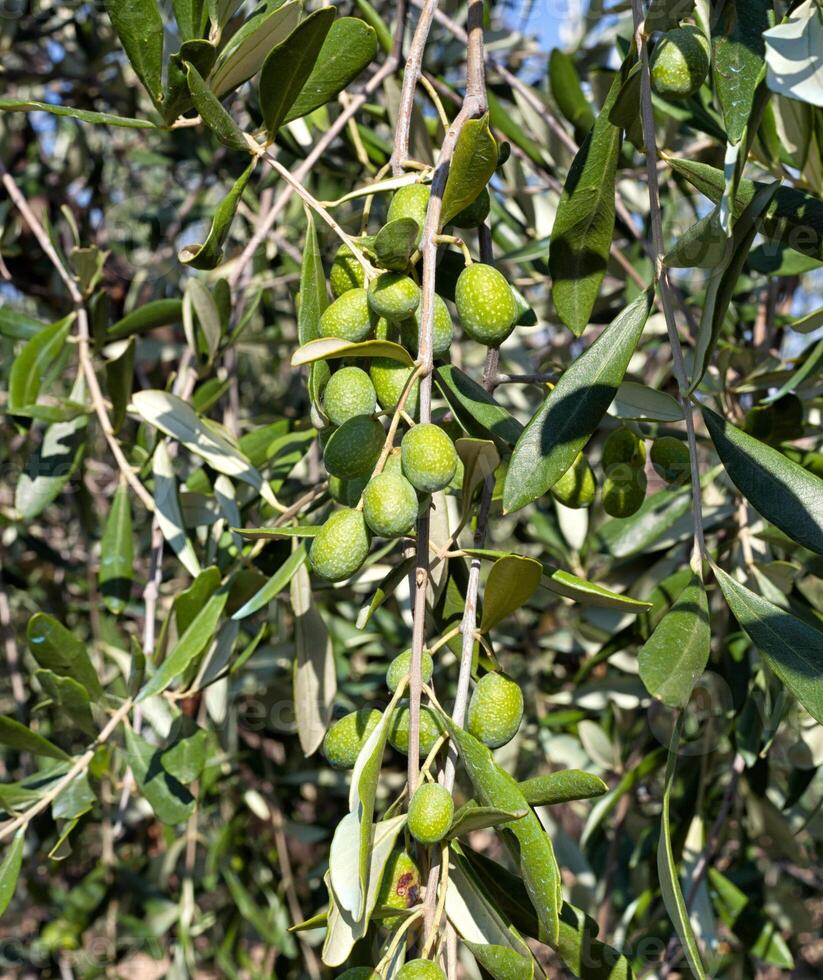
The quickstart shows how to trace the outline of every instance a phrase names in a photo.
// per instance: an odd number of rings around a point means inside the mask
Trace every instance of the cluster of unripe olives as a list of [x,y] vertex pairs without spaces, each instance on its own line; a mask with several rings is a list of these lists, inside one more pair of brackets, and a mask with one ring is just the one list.
[[[372,534],[393,539],[411,533],[428,496],[451,485],[460,464],[453,440],[444,427],[431,422],[413,423],[418,407],[419,381],[409,382],[414,368],[390,358],[375,357],[352,364],[339,359],[324,384],[314,416],[319,423],[331,498],[341,505],[327,520],[312,541],[310,562],[317,575],[334,582],[348,578],[360,568],[368,555]],[[413,357],[417,355],[421,293],[413,267],[384,269],[367,281],[364,266],[345,243],[339,248],[330,271],[330,285],[335,298],[319,318],[319,335],[355,343],[373,339],[399,342]],[[469,263],[457,279],[454,302],[464,333],[487,346],[497,346],[512,332],[519,313],[517,298],[503,275],[489,264]],[[430,193],[427,185],[417,183],[398,188],[389,204],[387,223],[409,218],[422,230]],[[432,353],[435,358],[448,353],[455,329],[450,311],[441,295],[434,295]],[[459,227],[477,226],[485,219],[490,205],[486,189],[451,222]],[[398,445],[385,455],[386,431],[379,415],[390,416],[401,410],[407,427]],[[365,238],[358,241],[372,261],[376,259]]]
[[[604,509],[611,517],[626,518],[635,513],[644,502],[647,488],[645,442],[631,429],[621,426],[610,434],[604,445],[601,463],[605,476],[601,495]],[[595,501],[597,482],[593,469],[581,452],[573,464],[552,488],[551,493],[565,506],[576,508],[589,507]],[[690,478],[690,462],[688,448],[683,442],[673,436],[660,436],[653,441],[649,455],[655,472],[668,484],[679,485]]]

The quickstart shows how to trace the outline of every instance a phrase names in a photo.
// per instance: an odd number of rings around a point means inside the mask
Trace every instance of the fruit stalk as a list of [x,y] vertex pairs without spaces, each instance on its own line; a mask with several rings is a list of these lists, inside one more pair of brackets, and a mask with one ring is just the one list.
[[694,529],[694,540],[691,565],[697,570],[706,554],[703,526],[700,475],[692,406],[687,395],[688,379],[673,309],[672,295],[663,259],[665,254],[657,170],[657,152],[649,57],[641,0],[631,0],[636,44],[641,67],[641,118],[646,154],[646,164],[650,209],[650,220],[655,257],[655,276],[659,283],[661,302],[672,352],[673,370],[679,389],[679,400],[684,413],[690,458]]

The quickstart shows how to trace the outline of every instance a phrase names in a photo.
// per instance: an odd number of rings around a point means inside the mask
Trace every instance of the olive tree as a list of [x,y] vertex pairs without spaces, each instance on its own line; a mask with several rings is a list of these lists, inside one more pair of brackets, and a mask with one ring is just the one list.
[[108,0],[102,5],[10,6],[1,31],[4,61],[1,270],[3,635],[0,909],[5,969],[66,975],[225,975],[362,978],[744,976],[814,965],[823,788],[823,482],[819,273],[823,260],[823,12],[817,2],[676,0],[565,11],[561,47],[541,48],[546,16],[533,4],[352,3]]

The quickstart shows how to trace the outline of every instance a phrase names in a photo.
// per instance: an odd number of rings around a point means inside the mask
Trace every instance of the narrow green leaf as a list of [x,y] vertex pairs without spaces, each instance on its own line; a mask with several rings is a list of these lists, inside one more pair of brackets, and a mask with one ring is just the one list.
[[248,152],[249,147],[241,130],[204,80],[194,64],[188,63],[184,67],[189,91],[196,110],[220,143],[232,149]]
[[183,822],[194,812],[195,800],[187,788],[164,769],[161,751],[148,743],[130,727],[126,726],[125,734],[127,759],[138,786],[159,820],[172,826]]
[[377,586],[374,593],[369,601],[361,607],[356,622],[357,630],[363,630],[371,619],[374,613],[387,599],[391,597],[401,581],[408,576],[414,566],[415,561],[413,555],[401,561],[390,570]]
[[7,846],[0,869],[0,918],[4,914],[12,899],[22,865],[24,847],[25,827],[21,827],[13,837],[11,844]]
[[773,671],[818,723],[823,724],[823,632],[746,588],[717,566],[713,566],[720,587],[733,614]]
[[43,330],[48,329],[48,324],[34,318],[23,312],[6,305],[0,309],[0,335],[13,340],[23,340],[27,341],[33,338]]
[[323,7],[308,16],[281,42],[271,50],[262,66],[259,87],[259,98],[264,126],[270,140],[274,140],[280,127],[311,74],[336,15],[334,7]]
[[359,934],[364,935],[368,916],[368,888],[370,877],[371,847],[375,801],[383,754],[394,709],[405,691],[405,686],[401,683],[378,723],[360,750],[351,778],[349,797],[349,811],[337,826],[332,840],[329,858],[330,878],[336,902],[360,928]]
[[506,810],[491,806],[481,806],[470,800],[456,811],[447,835],[449,839],[480,829],[492,827],[519,819],[528,814],[528,807],[519,810],[511,809]]
[[214,636],[228,596],[228,591],[222,591],[212,596],[200,611],[180,638],[175,646],[157,670],[146,682],[135,700],[139,703],[154,695],[162,693],[205,649]]
[[711,636],[707,597],[701,578],[693,573],[691,580],[638,653],[639,674],[648,692],[654,697],[672,707],[686,707],[695,684],[705,669],[709,657]]
[[661,892],[664,904],[683,946],[686,957],[694,977],[698,980],[705,980],[706,975],[704,970],[699,951],[689,918],[689,913],[683,897],[672,847],[670,805],[671,793],[674,782],[677,759],[677,752],[682,724],[682,715],[678,720],[673,734],[667,761],[662,804],[660,833],[657,856],[657,863]]
[[107,340],[118,340],[137,334],[142,334],[158,327],[176,324],[182,321],[182,301],[178,299],[158,299],[142,305],[131,311],[109,328],[107,334]]
[[378,231],[373,243],[373,248],[378,262],[383,268],[404,271],[407,267],[420,239],[421,229],[417,222],[413,218],[403,217],[388,222]]
[[204,27],[206,5],[204,0],[172,0],[172,7],[181,38],[185,41],[201,37]]
[[534,806],[553,805],[601,796],[608,791],[608,786],[600,777],[582,770],[570,769],[535,777],[522,781],[518,784],[521,792],[529,805]]
[[576,138],[580,141],[591,129],[595,122],[595,115],[583,92],[579,76],[572,57],[558,48],[553,48],[550,54],[549,63],[549,79],[552,95],[561,113],[574,126]]
[[726,0],[712,29],[712,66],[714,86],[722,111],[728,141],[732,144],[739,143],[747,129],[758,84],[765,75],[765,44],[762,34],[769,28],[772,3],[768,0]]
[[763,33],[767,71],[767,82],[769,89],[792,99],[818,106],[823,105],[823,26],[817,0],[806,0],[793,8],[790,16],[778,25]]
[[676,398],[665,392],[639,383],[623,381],[620,385],[616,396],[608,411],[610,415],[623,419],[643,421],[678,422],[683,420],[683,410]]
[[208,731],[200,726],[192,719],[182,714],[173,723],[169,733],[167,745],[163,748],[160,757],[163,767],[170,775],[186,785],[199,778],[206,764],[210,736]]
[[162,439],[156,447],[152,461],[153,467],[155,516],[163,536],[188,572],[195,577],[200,573],[200,565],[193,547],[186,534],[177,491],[177,482],[166,444]]
[[29,752],[35,755],[61,760],[71,759],[69,755],[46,738],[32,731],[24,725],[14,719],[4,715],[0,715],[0,744],[4,745],[22,752]]
[[130,492],[126,483],[121,481],[116,491],[101,541],[101,552],[99,572],[99,584],[104,603],[109,611],[117,615],[125,609],[130,595],[134,561]]
[[190,89],[187,71],[187,64],[192,64],[202,78],[206,77],[213,66],[217,56],[217,49],[212,42],[201,38],[182,42],[178,51],[170,56],[167,68],[167,83],[163,106],[163,116],[167,125],[171,125],[180,115],[189,111],[194,104]]
[[519,438],[510,462],[503,493],[503,509],[508,512],[520,509],[546,493],[568,469],[595,429],[617,392],[651,309],[653,290],[648,290],[636,298],[564,373]]
[[746,946],[754,957],[786,970],[793,970],[795,963],[789,947],[780,932],[778,925],[757,907],[752,895],[744,892],[714,867],[708,869],[708,878],[713,893],[714,903],[723,921]]
[[313,213],[306,208],[306,233],[303,249],[303,259],[301,267],[300,290],[300,298],[298,312],[298,339],[300,346],[304,345],[320,336],[319,325],[320,316],[328,305],[328,294],[326,281]]
[[163,96],[162,82],[164,25],[158,5],[152,0],[104,0],[104,5],[132,67],[156,106],[161,104]]
[[269,487],[260,474],[231,442],[217,430],[205,424],[188,404],[177,396],[158,390],[144,390],[134,394],[133,405],[140,416],[148,423],[178,441],[191,452],[203,458],[213,468],[229,477],[238,479],[254,487],[269,504],[278,505]]
[[[66,421],[53,423],[46,430],[38,453],[30,458],[25,469],[20,475],[15,490],[15,507],[23,521],[31,521],[53,502],[77,472],[84,456],[88,423],[88,414],[80,414]],[[85,382],[81,371],[79,371],[70,398],[72,402],[81,403],[85,402]]]
[[290,586],[291,603],[294,616],[294,634],[296,653],[293,671],[293,694],[299,741],[305,755],[310,756],[319,748],[331,720],[337,688],[334,654],[330,634],[322,617],[312,599],[311,585],[308,571],[302,560],[291,579]]
[[0,111],[24,111],[28,112],[43,111],[53,115],[74,118],[87,123],[98,125],[110,125],[125,128],[137,129],[158,128],[153,121],[119,116],[113,114],[80,109],[44,102],[30,100],[2,98],[0,102]]
[[434,379],[439,389],[461,421],[465,428],[473,435],[480,438],[490,438],[508,448],[514,447],[523,430],[523,426],[480,385],[459,369],[451,365],[441,365],[435,370]]
[[493,175],[498,161],[497,143],[489,128],[489,116],[487,112],[482,118],[469,120],[464,124],[456,143],[443,195],[440,219],[441,228],[462,210],[476,199]]
[[62,676],[51,670],[39,668],[34,673],[34,677],[58,709],[66,714],[73,724],[86,734],[92,738],[96,737],[98,730],[94,723],[90,708],[90,700],[88,692],[80,683],[70,676]]
[[74,319],[73,315],[47,326],[26,342],[12,364],[8,382],[8,412],[13,415],[15,410],[36,403],[45,372],[62,351]]
[[544,564],[543,571],[542,585],[550,591],[583,604],[604,608],[617,609],[626,612],[641,613],[649,607],[648,603],[625,594],[617,593],[600,585],[581,578],[563,569],[558,569]]
[[252,615],[275,599],[289,584],[295,574],[305,561],[307,556],[307,550],[305,544],[300,544],[283,564],[272,576],[265,585],[240,608],[232,616],[232,620],[240,620]]
[[[511,835],[515,842],[516,857],[525,886],[540,922],[542,940],[552,945],[556,944],[559,933],[559,915],[562,899],[560,874],[550,840],[535,814],[530,811],[525,816],[505,826],[505,835]],[[515,810],[528,809],[525,799],[514,778],[496,765],[490,751],[466,731],[457,727],[449,717],[440,711],[441,720],[455,743],[481,805]]]
[[29,648],[38,665],[59,675],[72,678],[82,685],[95,702],[103,697],[103,690],[85,644],[49,614],[38,612],[29,619],[27,627],[27,639]]
[[754,239],[760,229],[761,219],[771,203],[780,183],[775,181],[758,192],[736,221],[725,257],[718,265],[709,281],[694,353],[690,385],[690,391],[694,390],[699,384],[707,370],[742,271]]
[[112,406],[110,417],[113,429],[116,434],[125,420],[127,407],[132,395],[136,346],[135,338],[130,338],[119,355],[113,359],[106,362],[106,386]]
[[219,56],[207,81],[219,100],[258,72],[271,49],[285,39],[296,26],[300,18],[303,0],[290,0],[274,9],[265,8],[258,14],[248,19],[231,38]]
[[579,336],[587,325],[606,271],[615,222],[615,173],[621,146],[621,130],[610,122],[609,114],[622,84],[622,73],[615,78],[605,102],[591,130],[577,153],[568,173],[553,225],[549,255],[549,268],[552,279],[552,298],[557,314],[575,335]]
[[[785,243],[799,252],[823,261],[823,200],[809,192],[789,186],[782,186],[777,189],[771,205],[766,212],[761,231],[770,238]],[[700,162],[666,156],[668,165],[714,202],[718,204],[723,195],[725,184],[723,171]],[[739,181],[732,207],[734,217],[739,218],[758,192],[769,185],[743,178]]]
[[201,270],[213,269],[223,261],[223,251],[241,196],[256,165],[255,157],[237,180],[216,209],[206,241],[202,244],[196,243],[185,245],[178,254],[179,261],[184,265]]
[[486,633],[526,603],[537,589],[543,573],[542,565],[535,559],[512,555],[508,555],[497,560],[492,567],[484,591],[482,616],[479,631]]
[[779,452],[744,432],[707,408],[702,407],[703,416],[713,442],[726,471],[745,498],[767,519],[796,541],[823,556],[823,481]]
[[377,49],[377,37],[374,29],[356,17],[341,17],[334,21],[324,41],[311,73],[285,116],[284,123],[300,118],[329,102],[352,82],[374,59]]
[[322,360],[341,358],[381,357],[395,360],[410,367],[414,365],[413,360],[406,349],[399,344],[390,341],[376,340],[369,340],[361,342],[351,342],[338,338],[328,338],[323,337],[306,342],[292,355],[291,366],[296,367]]
[[178,594],[175,599],[173,605],[174,621],[178,635],[182,635],[189,627],[204,606],[220,586],[221,574],[219,567],[211,566],[202,570],[193,581],[189,587]]

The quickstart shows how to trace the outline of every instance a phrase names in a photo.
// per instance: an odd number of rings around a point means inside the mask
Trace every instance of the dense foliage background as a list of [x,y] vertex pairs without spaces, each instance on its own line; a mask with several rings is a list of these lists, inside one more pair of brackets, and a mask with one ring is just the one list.
[[[333,976],[320,960],[324,929],[287,930],[325,908],[330,837],[348,807],[348,773],[331,770],[316,749],[331,716],[386,702],[387,663],[412,643],[412,596],[401,544],[382,542],[361,572],[341,586],[309,578],[296,537],[246,538],[233,529],[274,525],[273,496],[300,525],[318,524],[328,506],[306,371],[290,364],[303,336],[296,299],[316,242],[326,272],[340,241],[278,172],[260,161],[247,181],[248,154],[232,132],[162,118],[148,95],[111,23],[127,5],[6,1],[0,9],[0,174],[0,617],[5,665],[0,678],[0,834],[25,813],[23,834],[4,834],[0,874],[0,973],[9,976]],[[669,487],[648,463],[648,501],[630,518],[563,506],[543,490],[503,513],[504,467],[491,500],[486,548],[542,561],[542,583],[514,601],[519,568],[494,600],[503,611],[482,643],[483,665],[498,664],[523,688],[526,720],[496,761],[520,780],[571,767],[603,777],[607,794],[540,810],[558,857],[566,900],[597,921],[601,937],[625,955],[615,968],[575,966],[535,940],[533,969],[551,976],[818,976],[822,965],[823,584],[821,463],[823,232],[821,10],[807,1],[805,32],[769,60],[762,35],[797,4],[703,0],[651,5],[648,34],[690,17],[715,27],[714,77],[689,101],[654,100],[662,225],[676,319],[696,400],[749,434],[731,445],[696,412],[707,608],[663,638],[653,669],[639,673],[638,651],[692,577],[695,506],[686,481]],[[488,382],[503,414],[457,405],[436,387],[434,407],[505,458],[558,379],[657,276],[630,4],[554,4],[487,3],[485,29],[489,124],[502,152],[490,183],[493,260],[522,295],[524,312]],[[272,154],[319,202],[333,202],[388,171],[403,77],[389,60],[399,3],[338,3],[337,9],[376,28],[373,58],[340,95],[279,127]],[[682,406],[660,291],[612,406],[586,429],[586,455],[600,483],[603,441],[621,424],[645,438],[685,434]],[[440,3],[426,48],[408,155],[431,166],[464,94],[467,4]],[[428,643],[460,623],[470,560],[460,552],[436,571]],[[253,82],[219,94],[239,129],[252,133],[271,115],[270,97]],[[388,193],[328,206],[348,234],[375,233],[385,219]],[[160,3],[167,57],[177,51],[201,4]],[[437,654],[437,696],[451,705],[461,647],[454,632]],[[253,13],[253,3],[209,2],[204,8],[228,39]],[[406,785],[406,757],[387,751],[378,795],[383,807]],[[464,337],[451,346],[450,363],[480,382],[486,350]],[[472,832],[472,847],[511,867],[493,829]],[[446,247],[437,289],[450,296],[461,250]],[[680,662],[710,617],[710,659]],[[576,203],[561,236],[554,223],[563,186]],[[38,240],[38,228],[71,274],[75,296]],[[323,135],[361,92],[352,119],[326,143]],[[55,799],[49,794],[79,758],[83,771]],[[81,118],[38,111],[31,101],[90,112]],[[435,542],[447,540],[445,502],[432,519]],[[570,395],[583,401],[598,379],[584,374]],[[143,398],[146,392],[171,392],[192,407]],[[361,942],[350,961],[373,963],[373,946]],[[464,947],[460,975],[482,975]],[[409,3],[404,53],[420,13]],[[447,510],[455,529],[462,499],[451,493]],[[183,80],[180,112],[195,117]],[[397,567],[381,603],[371,597]],[[464,235],[475,257],[481,241],[473,230]],[[458,802],[473,794],[461,775]]]

